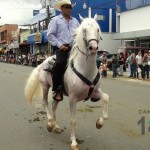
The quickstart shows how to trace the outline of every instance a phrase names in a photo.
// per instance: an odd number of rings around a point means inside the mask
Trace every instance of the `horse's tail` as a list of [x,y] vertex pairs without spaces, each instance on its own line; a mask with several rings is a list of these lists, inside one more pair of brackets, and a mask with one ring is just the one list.
[[45,61],[33,70],[27,80],[24,91],[25,96],[26,100],[28,100],[31,104],[34,95],[40,95],[41,89],[40,81],[39,77],[39,73],[41,70],[42,68],[43,70],[45,63],[49,60],[45,60]]
[[26,100],[28,100],[31,104],[32,100],[32,99],[37,90],[37,88],[38,90],[40,85],[38,76],[39,72],[39,68],[38,67],[34,69],[31,73],[27,80],[24,91],[25,96]]
[[41,87],[40,82],[39,73],[44,67],[46,63],[52,59],[52,57],[48,57],[45,61],[33,70],[27,80],[24,91],[25,96],[26,100],[28,100],[31,104],[34,95],[39,96],[41,93]]

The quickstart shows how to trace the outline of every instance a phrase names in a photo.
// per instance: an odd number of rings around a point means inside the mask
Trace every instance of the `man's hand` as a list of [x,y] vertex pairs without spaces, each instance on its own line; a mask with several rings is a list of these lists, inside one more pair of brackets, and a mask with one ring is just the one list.
[[65,50],[63,51],[68,50],[68,47],[64,46],[66,45],[61,45],[59,49],[61,50]]

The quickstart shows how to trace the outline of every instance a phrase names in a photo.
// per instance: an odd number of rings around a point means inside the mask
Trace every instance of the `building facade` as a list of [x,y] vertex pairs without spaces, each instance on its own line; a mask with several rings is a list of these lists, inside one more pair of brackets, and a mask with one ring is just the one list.
[[28,54],[30,51],[30,46],[27,41],[28,39],[29,34],[30,36],[30,28],[26,27],[28,28],[23,28],[22,26],[19,30],[19,45],[20,53],[23,54]]
[[12,41],[14,37],[14,32],[18,29],[18,25],[14,24],[6,24],[1,26],[0,27],[0,46],[1,48],[6,47],[6,45],[10,44]]
[[31,19],[30,26],[31,31],[29,36],[28,37],[28,41],[27,39],[29,46],[30,44],[30,53],[32,54],[41,53],[39,52],[44,52],[46,54],[51,53],[51,46],[49,42],[48,44],[47,36],[47,32],[48,24],[50,20],[50,16],[51,17],[55,16],[55,12],[54,9],[49,7],[49,11],[47,11],[47,8],[44,8],[41,10]]
[[118,2],[118,6],[120,7],[120,11],[121,12],[117,13],[116,19],[117,25],[117,33],[112,36],[112,39],[117,40],[122,40],[122,46],[128,46],[145,47],[150,48],[150,0],[130,0],[126,1]]
[[[83,17],[87,17],[91,13],[92,18],[96,13],[100,18],[97,23],[100,25],[101,30],[103,34],[103,41],[101,41],[100,45],[100,49],[104,49],[112,53],[117,53],[117,48],[121,46],[135,46],[150,47],[150,17],[149,19],[150,13],[150,0],[106,0],[108,1],[100,0],[94,0],[94,2],[91,0],[85,0],[81,1],[77,0],[70,0],[73,2],[71,3],[76,3],[75,7],[72,10],[72,16],[78,19],[79,23],[80,22],[79,18],[79,14]],[[47,29],[49,21],[49,17],[46,8],[43,8],[37,15],[32,18],[31,25],[31,33],[28,38],[28,42],[30,45],[30,49],[31,53],[35,53],[41,51],[47,51],[47,53],[50,49],[50,46],[47,40]],[[36,42],[35,39],[36,32],[41,34],[41,42]],[[49,10],[49,12],[52,12],[54,16],[61,13],[53,10]],[[89,11],[90,9],[88,8],[91,8],[91,12]],[[147,17],[145,17],[145,14],[147,14]],[[51,7],[53,6],[52,4]]]
[[72,15],[80,21],[79,18],[79,13],[83,18],[88,17],[89,12],[89,8],[91,8],[91,17],[94,17],[95,13],[96,14],[100,16],[103,16],[103,19],[98,20],[98,22],[101,28],[102,32],[108,33],[116,32],[116,1],[114,0],[107,0],[106,2],[103,0],[94,0],[94,3],[93,0],[86,0],[82,1],[76,0],[72,0],[73,3],[77,3],[76,4],[72,11]]

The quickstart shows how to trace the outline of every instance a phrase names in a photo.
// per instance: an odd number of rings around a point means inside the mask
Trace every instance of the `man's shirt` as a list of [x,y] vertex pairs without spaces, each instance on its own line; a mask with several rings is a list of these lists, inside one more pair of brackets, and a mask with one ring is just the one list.
[[71,18],[68,22],[62,15],[62,14],[59,15],[53,18],[52,19],[49,24],[48,29],[47,35],[49,42],[51,42],[53,46],[55,46],[59,47],[64,44],[69,44],[71,45],[73,41],[74,30],[79,26],[79,22],[75,18],[71,17]]

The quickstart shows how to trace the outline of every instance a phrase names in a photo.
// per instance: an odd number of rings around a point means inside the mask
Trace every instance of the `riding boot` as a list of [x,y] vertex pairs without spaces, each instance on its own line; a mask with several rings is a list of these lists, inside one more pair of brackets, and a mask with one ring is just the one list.
[[63,91],[61,86],[59,86],[56,91],[54,91],[53,95],[53,99],[57,101],[62,101],[63,99]]

